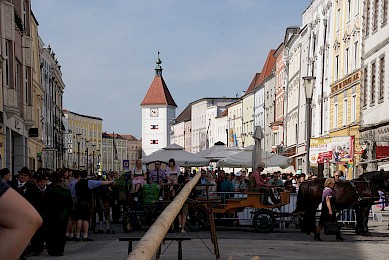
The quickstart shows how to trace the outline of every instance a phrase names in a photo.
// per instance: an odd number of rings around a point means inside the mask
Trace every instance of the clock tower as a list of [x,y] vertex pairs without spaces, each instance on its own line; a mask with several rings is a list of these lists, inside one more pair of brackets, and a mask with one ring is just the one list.
[[161,64],[162,62],[159,57],[159,51],[156,63],[155,76],[141,104],[140,104],[142,112],[142,148],[143,152],[142,156],[148,155],[155,151],[170,145],[170,133],[171,129],[170,125],[175,118],[175,111],[177,106],[162,76],[162,69]]

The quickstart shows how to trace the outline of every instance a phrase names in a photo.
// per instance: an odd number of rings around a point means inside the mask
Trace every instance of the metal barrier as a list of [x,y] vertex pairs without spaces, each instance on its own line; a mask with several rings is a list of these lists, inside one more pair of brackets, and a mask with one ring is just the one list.
[[342,223],[344,226],[355,227],[356,223],[356,213],[354,209],[344,209],[339,212],[339,215],[338,222]]

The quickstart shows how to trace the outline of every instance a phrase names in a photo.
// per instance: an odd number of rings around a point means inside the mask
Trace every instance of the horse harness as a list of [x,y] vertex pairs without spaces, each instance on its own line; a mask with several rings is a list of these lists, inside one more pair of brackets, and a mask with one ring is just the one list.
[[[350,180],[349,182],[352,187],[357,195],[358,196],[358,200],[355,202],[354,202],[352,206],[357,203],[363,202],[374,201],[376,198],[372,196],[372,191],[370,183],[370,181],[365,179],[363,180]],[[356,184],[358,184],[359,183],[366,183],[369,191],[370,191],[370,197],[366,197],[362,196],[361,192],[358,189]]]

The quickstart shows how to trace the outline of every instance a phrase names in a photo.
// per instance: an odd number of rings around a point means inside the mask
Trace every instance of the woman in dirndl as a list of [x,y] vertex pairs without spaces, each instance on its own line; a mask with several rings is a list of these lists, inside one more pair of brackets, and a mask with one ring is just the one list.
[[138,159],[132,171],[132,193],[137,193],[142,186],[147,183],[146,181],[147,177],[146,175],[146,171],[145,167],[142,166],[142,163],[140,159]]
[[[334,192],[335,180],[332,178],[327,178],[324,184],[324,189],[322,195],[322,206],[321,213],[318,225],[316,229],[316,234],[314,234],[314,240],[321,241],[320,234],[321,228],[325,227],[326,223],[337,222],[334,206],[334,198],[335,200]],[[336,237],[337,241],[344,241],[340,233],[340,227],[336,232]]]

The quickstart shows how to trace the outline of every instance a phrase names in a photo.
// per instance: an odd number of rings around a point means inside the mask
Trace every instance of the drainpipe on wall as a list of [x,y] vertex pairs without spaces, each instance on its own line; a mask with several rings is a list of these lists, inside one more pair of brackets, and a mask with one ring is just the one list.
[[327,28],[327,19],[325,19],[323,20],[324,28],[324,41],[322,59],[322,72],[321,91],[321,99],[320,101],[321,105],[321,109],[320,113],[321,117],[320,126],[320,137],[323,133],[323,128],[324,110],[323,112],[324,99],[323,94],[324,96],[324,82],[325,64],[325,60],[326,46]]

